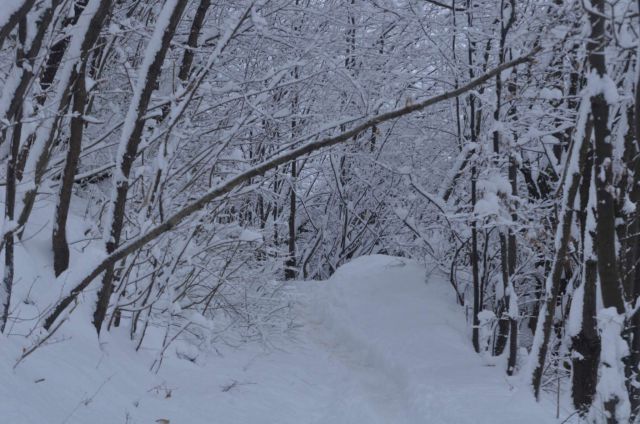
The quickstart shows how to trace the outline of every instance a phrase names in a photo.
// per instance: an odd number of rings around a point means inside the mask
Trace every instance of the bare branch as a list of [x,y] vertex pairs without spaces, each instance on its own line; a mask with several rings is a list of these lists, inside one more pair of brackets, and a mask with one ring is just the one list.
[[200,210],[209,203],[229,193],[236,188],[256,177],[290,161],[313,152],[339,144],[350,140],[369,128],[424,109],[435,104],[457,97],[487,82],[503,71],[524,63],[531,61],[538,50],[534,50],[528,54],[517,59],[503,64],[499,66],[461,87],[427,99],[423,101],[374,116],[352,129],[335,136],[311,142],[271,158],[241,173],[210,190],[198,199],[179,210],[160,224],[154,227],[144,234],[122,245],[104,258],[71,290],[69,294],[58,302],[44,321],[44,328],[49,330],[63,312],[91,282],[103,272],[118,261],[175,227],[186,218]]

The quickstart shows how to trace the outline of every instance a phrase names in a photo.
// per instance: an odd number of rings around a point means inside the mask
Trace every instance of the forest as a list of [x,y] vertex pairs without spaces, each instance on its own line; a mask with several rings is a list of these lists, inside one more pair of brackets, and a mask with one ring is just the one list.
[[[15,423],[189,423],[529,423],[631,423],[640,423],[640,159],[640,0],[1,0],[0,7],[0,197],[3,209],[0,245],[0,421]],[[309,395],[287,372],[308,372]],[[262,362],[246,375],[252,354]],[[212,390],[204,381],[218,377]]]

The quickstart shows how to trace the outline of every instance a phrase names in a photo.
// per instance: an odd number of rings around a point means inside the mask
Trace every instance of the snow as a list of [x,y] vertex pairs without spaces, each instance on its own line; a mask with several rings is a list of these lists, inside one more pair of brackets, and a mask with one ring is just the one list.
[[485,178],[478,180],[478,187],[481,192],[481,197],[476,203],[474,210],[475,214],[479,217],[498,216],[503,215],[500,219],[508,224],[511,220],[509,214],[505,211],[499,196],[510,196],[512,193],[510,182],[503,176],[498,174],[489,174]]
[[3,0],[2,9],[0,13],[0,28],[4,27],[8,23],[10,19],[20,8],[25,2],[25,0]]
[[261,16],[254,6],[251,9],[251,18],[252,22],[256,27],[259,31],[264,32],[268,24],[266,20],[263,16]]
[[239,240],[249,242],[259,242],[263,241],[263,239],[262,234],[256,231],[248,229],[243,229],[239,236]]
[[627,194],[624,199],[624,203],[622,209],[623,212],[629,215],[633,214],[636,210],[636,204],[632,201],[631,200]]
[[585,282],[585,278],[583,274],[582,279],[580,284],[574,292],[573,297],[571,303],[571,307],[569,311],[569,319],[567,325],[567,332],[568,336],[573,337],[577,336],[580,332],[582,328],[582,312],[584,301]]
[[278,342],[275,349],[251,344],[236,348],[219,346],[219,356],[182,342],[170,346],[158,374],[148,371],[158,352],[145,346],[137,353],[125,329],[114,329],[101,335],[100,343],[84,311],[74,312],[53,339],[13,368],[26,340],[16,335],[0,339],[0,416],[9,423],[59,423],[76,424],[151,423],[164,419],[171,423],[208,424],[212,422],[241,424],[246,423],[312,424],[467,423],[541,424],[555,422],[541,405],[535,403],[528,389],[507,379],[503,368],[489,366],[472,350],[462,309],[455,304],[453,291],[442,277],[432,275],[425,279],[425,267],[411,260],[377,255],[359,258],[341,268],[327,282],[291,282],[287,288],[295,303],[294,312],[301,327],[294,338]]
[[561,91],[557,88],[546,88],[546,87],[541,89],[539,94],[540,98],[547,100],[558,100],[562,99],[563,96]]
[[602,94],[609,105],[615,105],[619,100],[619,96],[616,84],[607,74],[601,76],[594,70],[592,70],[587,77],[587,85],[585,90],[590,96],[594,97]]
[[624,314],[618,314],[614,307],[600,309],[597,314],[598,326],[601,339],[601,352],[598,383],[596,388],[597,398],[596,404],[592,406],[593,411],[597,416],[604,408],[604,404],[616,399],[615,416],[620,422],[628,422],[631,412],[631,408],[625,385],[625,373],[623,359],[630,354],[627,343],[621,336],[624,326],[625,319]]
[[490,310],[482,310],[478,313],[479,327],[479,345],[483,353],[490,347],[491,337],[493,334],[493,326],[496,322],[497,318],[494,312]]
[[474,208],[474,212],[478,217],[482,217],[500,214],[500,201],[498,197],[495,193],[491,192],[486,192],[481,199],[478,200]]

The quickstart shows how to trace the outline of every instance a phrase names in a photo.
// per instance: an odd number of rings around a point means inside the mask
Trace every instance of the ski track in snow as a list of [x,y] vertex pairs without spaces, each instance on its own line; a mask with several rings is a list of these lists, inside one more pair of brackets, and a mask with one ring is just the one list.
[[92,327],[82,311],[76,312],[60,337],[62,341],[40,349],[14,370],[12,366],[21,346],[3,338],[0,348],[0,414],[14,424],[121,424],[148,424],[165,417],[173,424],[537,424],[554,423],[551,404],[537,404],[518,378],[508,380],[504,373],[504,363],[489,367],[472,349],[462,311],[455,303],[452,291],[444,279],[430,276],[426,284],[424,266],[408,260],[383,256],[370,256],[357,259],[342,268],[327,282],[295,282],[289,286],[298,300],[294,311],[301,325],[296,338],[268,351],[251,345],[209,357],[197,364],[178,359],[173,351],[169,352],[158,375],[147,372],[155,356],[153,351],[134,352],[125,330],[108,332],[98,345]]

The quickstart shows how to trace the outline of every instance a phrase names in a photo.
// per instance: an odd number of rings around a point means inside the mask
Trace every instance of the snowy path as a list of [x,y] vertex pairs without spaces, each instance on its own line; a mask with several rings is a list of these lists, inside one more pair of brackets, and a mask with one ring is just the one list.
[[[424,268],[409,261],[379,256],[360,258],[342,269],[328,282],[311,288],[307,296],[307,306],[312,315],[320,318],[308,329],[317,334],[312,337],[334,353],[334,357],[348,368],[351,384],[360,388],[365,401],[369,401],[375,416],[372,422],[391,423],[501,423],[538,424],[555,422],[547,411],[533,401],[529,393],[510,384],[499,369],[485,365],[480,357],[473,353],[465,332],[464,315],[454,306],[450,289],[443,281],[424,282]],[[339,419],[324,422],[357,423],[357,420]]]
[[79,319],[68,330],[69,337],[38,352],[16,370],[11,369],[16,352],[0,344],[0,377],[5,384],[0,386],[0,414],[14,424],[152,424],[162,417],[173,424],[543,424],[556,422],[551,416],[551,408],[536,404],[528,392],[509,383],[500,368],[487,366],[472,350],[466,332],[463,312],[454,304],[451,290],[445,282],[433,279],[425,285],[424,268],[410,261],[381,256],[373,256],[358,259],[342,268],[327,282],[294,283],[293,290],[300,300],[296,311],[302,326],[296,339],[269,353],[254,345],[227,352],[222,356],[212,356],[198,364],[168,356],[158,376],[147,372],[154,356],[149,352],[135,353],[125,333],[111,332],[98,348],[90,322]]

